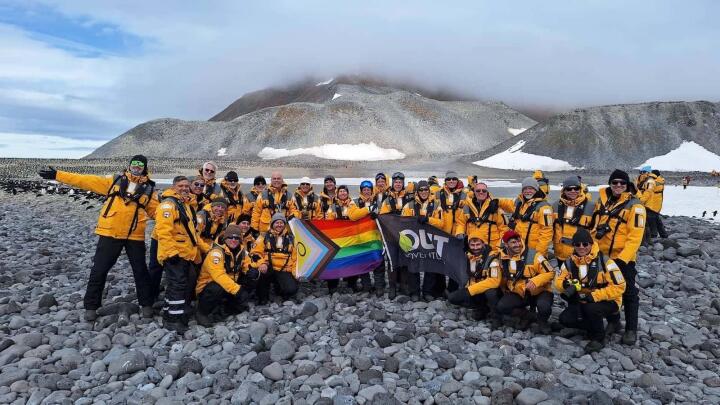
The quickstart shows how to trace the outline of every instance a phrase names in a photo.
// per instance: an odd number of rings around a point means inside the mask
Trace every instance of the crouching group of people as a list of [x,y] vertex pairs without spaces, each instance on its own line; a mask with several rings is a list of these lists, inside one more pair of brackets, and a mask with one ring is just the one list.
[[536,321],[533,327],[538,333],[549,333],[551,328],[548,322],[552,311],[555,290],[568,305],[559,316],[560,324],[569,328],[584,329],[588,333],[590,341],[586,347],[587,352],[597,351],[604,347],[606,334],[605,319],[609,319],[612,326],[616,325],[614,318],[618,316],[626,286],[621,270],[613,260],[605,257],[589,231],[580,227],[572,237],[573,254],[556,268],[543,254],[524,246],[521,235],[513,230],[506,231],[502,238],[504,249],[495,253],[477,232],[469,235],[467,255],[471,279],[466,287],[452,292],[449,296],[450,303],[472,307],[476,320],[489,319],[494,327],[509,322],[519,329],[526,329],[532,321]]

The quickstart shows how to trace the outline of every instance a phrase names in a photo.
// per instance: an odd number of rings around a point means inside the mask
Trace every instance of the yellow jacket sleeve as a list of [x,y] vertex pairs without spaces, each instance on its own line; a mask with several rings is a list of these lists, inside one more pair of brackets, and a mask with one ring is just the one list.
[[452,235],[456,236],[467,233],[466,230],[466,225],[468,217],[464,212],[464,210],[458,210],[455,217],[455,222],[453,231]]
[[538,288],[545,287],[549,287],[552,281],[555,274],[550,263],[546,260],[542,254],[538,253],[536,257],[534,265],[535,275],[528,281],[532,281]]
[[254,205],[251,203],[245,195],[243,195],[243,202],[242,207],[241,214],[247,215],[252,217]]
[[594,290],[591,294],[594,301],[615,301],[622,296],[626,288],[626,284],[623,276],[619,268],[610,258],[606,264],[607,272],[605,276],[607,284],[605,287]]
[[549,246],[552,241],[553,235],[553,210],[551,206],[547,205],[540,208],[536,214],[537,216],[537,226],[539,226],[539,234],[536,247],[537,251],[543,254],[547,254]]
[[175,240],[174,222],[179,217],[174,203],[168,201],[160,204],[159,209],[157,211],[155,220],[156,220],[155,228],[157,229],[158,243],[158,252],[157,256],[158,260],[161,264],[167,259],[180,254],[177,248]]
[[627,263],[635,260],[635,258],[643,239],[646,220],[646,212],[644,206],[641,204],[634,204],[627,213],[627,221],[624,225],[626,228],[626,240],[623,249],[617,257]]
[[232,279],[226,272],[224,265],[224,254],[217,249],[213,249],[206,257],[203,263],[203,269],[206,269],[209,273],[213,281],[220,285],[227,292],[234,295],[240,290],[241,286]]
[[554,289],[559,293],[560,293],[564,292],[564,288],[563,284],[565,280],[569,277],[569,273],[566,268],[564,262],[561,266],[560,274],[555,277],[554,282]]
[[365,217],[369,215],[370,214],[369,210],[370,209],[366,207],[364,208],[360,208],[355,204],[354,203],[349,205],[348,212],[348,216],[350,220],[356,221]]
[[291,196],[288,198],[287,205],[287,209],[286,218],[289,219],[292,217],[300,219],[302,216],[301,212],[300,212],[295,203],[295,201]]
[[259,236],[257,240],[250,253],[250,256],[252,260],[251,267],[257,268],[262,264],[267,262],[267,257],[265,249],[265,243],[264,236]]
[[392,211],[389,203],[389,199],[385,199],[380,207],[379,214],[387,214],[391,212]]
[[262,195],[259,195],[253,207],[251,218],[251,228],[256,230],[260,230],[260,220],[262,212],[264,208],[265,204],[264,200],[262,199]]
[[499,201],[498,207],[504,211],[507,212],[513,213],[515,210],[515,199],[511,198],[498,198],[498,203]]
[[435,210],[435,211],[432,216],[431,215],[428,219],[428,223],[432,226],[438,229],[443,230],[444,230],[445,222],[441,217],[445,214],[440,211],[442,210]]
[[113,183],[114,178],[112,177],[79,174],[61,171],[57,171],[56,180],[69,185],[75,187],[90,191],[100,195],[107,195],[108,191]]
[[637,193],[638,198],[643,205],[647,205],[653,196],[654,192],[655,184],[655,180],[649,177],[643,186],[643,189],[639,189]]
[[158,194],[154,191],[150,199],[147,203],[145,207],[145,211],[148,217],[152,219],[154,219],[156,214],[157,209],[160,203],[159,200]]

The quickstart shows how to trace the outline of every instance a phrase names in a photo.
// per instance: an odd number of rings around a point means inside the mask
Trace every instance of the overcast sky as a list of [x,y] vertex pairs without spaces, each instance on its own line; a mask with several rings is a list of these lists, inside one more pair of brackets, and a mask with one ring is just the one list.
[[28,134],[54,137],[63,155],[80,156],[141,122],[155,118],[207,119],[247,92],[312,76],[325,79],[341,73],[370,73],[396,78],[408,78],[428,86],[447,88],[485,99],[503,100],[510,105],[564,107],[661,100],[720,100],[719,1],[476,1],[236,1],[128,1],[64,0],[60,1],[0,0],[0,156],[25,156],[15,148],[6,149],[12,139]]

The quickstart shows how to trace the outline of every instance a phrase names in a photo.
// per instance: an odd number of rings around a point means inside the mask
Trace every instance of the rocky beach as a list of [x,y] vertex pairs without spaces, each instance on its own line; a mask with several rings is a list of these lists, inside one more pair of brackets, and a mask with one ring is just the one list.
[[[256,307],[207,329],[194,324],[183,337],[162,329],[159,314],[153,319],[140,319],[129,264],[123,255],[109,276],[104,301],[96,323],[83,321],[82,298],[97,239],[93,231],[101,203],[83,194],[65,195],[0,191],[0,403],[25,404],[205,403],[260,404],[613,404],[720,403],[720,243],[720,228],[712,222],[683,217],[669,217],[665,221],[671,237],[641,249],[637,263],[641,293],[639,342],[634,348],[621,345],[617,334],[601,352],[589,355],[583,353],[584,338],[572,330],[556,328],[551,336],[507,328],[491,329],[489,324],[473,320],[469,311],[438,300],[430,302],[390,301],[347,291],[330,297],[322,284],[304,284],[297,300]],[[555,320],[563,305],[557,297],[551,320]]]

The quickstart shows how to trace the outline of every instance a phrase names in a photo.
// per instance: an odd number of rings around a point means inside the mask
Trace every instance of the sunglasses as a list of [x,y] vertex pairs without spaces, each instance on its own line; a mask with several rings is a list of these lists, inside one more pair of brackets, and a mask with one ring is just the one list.
[[430,191],[429,188],[419,188],[418,191],[421,192]]
[[195,182],[191,184],[194,186],[197,187],[204,187],[205,183],[199,182]]
[[131,161],[130,166],[134,166],[143,167],[146,165],[141,161]]
[[477,189],[475,190],[474,191],[474,192],[479,193],[486,193],[489,191],[486,189]]
[[203,170],[206,172],[211,173],[215,173],[215,170],[209,169],[208,170],[207,168]]
[[458,178],[454,177],[452,178],[446,178],[445,181],[458,181]]
[[580,189],[581,188],[576,186],[572,186],[570,187],[565,187],[565,191],[579,191]]
[[573,246],[576,247],[587,247],[591,245],[591,243],[587,242],[580,242],[576,243],[573,243]]
[[231,235],[233,236],[229,236],[224,239],[229,240],[237,240],[237,241],[241,240],[241,237],[236,235]]
[[227,179],[225,180],[229,183],[236,183],[239,181],[237,180],[227,180]]
[[626,185],[627,183],[626,181],[622,180],[613,180],[612,182],[611,180],[611,185]]
[[309,183],[300,183],[300,186],[308,186],[311,184]]

